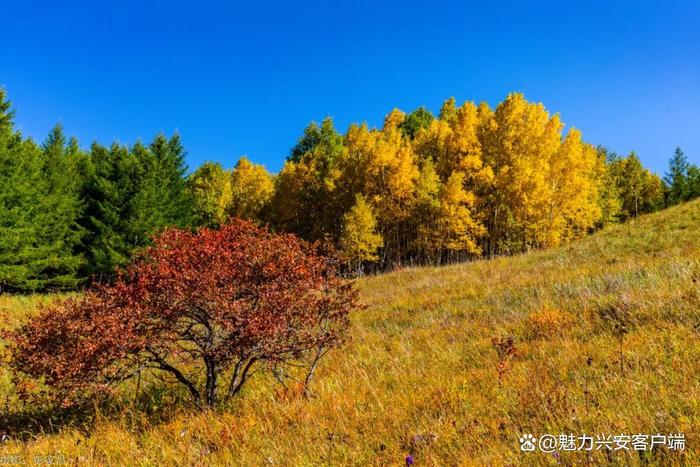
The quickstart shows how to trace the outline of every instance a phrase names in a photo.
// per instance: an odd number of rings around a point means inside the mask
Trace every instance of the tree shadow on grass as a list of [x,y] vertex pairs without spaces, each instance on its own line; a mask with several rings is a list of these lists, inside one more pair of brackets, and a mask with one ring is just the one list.
[[6,408],[0,412],[0,439],[4,436],[12,440],[27,441],[37,437],[56,434],[67,429],[75,430],[88,437],[98,421],[118,420],[120,424],[131,431],[142,431],[149,427],[170,421],[178,414],[193,407],[186,395],[170,387],[158,384],[152,384],[143,388],[136,397],[113,396],[97,397],[67,407],[40,401],[27,402],[18,407],[11,409]]

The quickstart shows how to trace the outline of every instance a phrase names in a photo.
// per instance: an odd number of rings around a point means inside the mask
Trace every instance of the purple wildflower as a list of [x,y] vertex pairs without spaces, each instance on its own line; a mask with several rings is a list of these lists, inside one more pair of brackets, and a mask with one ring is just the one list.
[[407,455],[405,459],[406,465],[408,467],[412,466],[414,464],[414,460],[413,456],[409,455]]

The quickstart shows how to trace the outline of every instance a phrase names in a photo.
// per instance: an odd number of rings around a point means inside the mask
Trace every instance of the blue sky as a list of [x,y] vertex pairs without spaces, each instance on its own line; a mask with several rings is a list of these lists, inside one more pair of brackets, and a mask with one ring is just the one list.
[[511,91],[522,91],[529,100],[543,102],[550,111],[559,113],[566,124],[581,129],[587,141],[608,146],[621,154],[635,150],[647,166],[662,174],[675,147],[679,144],[692,162],[700,163],[700,1],[667,1],[451,2],[424,1],[280,2],[50,1],[4,0],[2,7],[0,86],[4,86],[17,111],[16,122],[24,133],[41,140],[58,121],[86,147],[91,141],[132,143],[139,138],[149,141],[156,132],[181,132],[191,168],[206,160],[217,160],[230,167],[243,154],[277,172],[307,122],[332,115],[341,131],[357,120],[377,126],[394,106],[409,111],[423,104],[436,113],[446,97],[497,104]]

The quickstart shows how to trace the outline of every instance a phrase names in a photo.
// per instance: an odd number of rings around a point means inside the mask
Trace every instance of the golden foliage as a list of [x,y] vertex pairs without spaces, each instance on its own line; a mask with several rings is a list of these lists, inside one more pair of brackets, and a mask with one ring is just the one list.
[[274,190],[273,179],[264,166],[252,163],[246,157],[242,157],[231,172],[231,189],[232,193],[231,200],[227,209],[229,215],[249,220],[260,219],[263,210],[271,200]]
[[340,242],[343,254],[351,264],[361,265],[363,261],[374,261],[378,259],[377,255],[377,251],[383,244],[382,236],[377,231],[377,222],[371,207],[367,202],[362,195],[357,195],[355,204],[344,216],[342,237]]
[[197,210],[208,224],[220,222],[222,205],[226,213],[271,224],[277,230],[293,232],[308,240],[330,240],[341,247],[346,217],[361,195],[376,219],[376,232],[383,237],[382,245],[362,262],[381,261],[381,269],[405,263],[432,263],[507,254],[563,244],[610,223],[653,210],[663,197],[662,181],[643,167],[635,155],[608,161],[606,153],[585,142],[579,129],[566,127],[557,114],[551,115],[541,103],[528,102],[522,94],[512,93],[493,110],[485,103],[445,101],[436,120],[424,107],[408,115],[396,108],[385,117],[382,128],[370,128],[366,123],[350,125],[344,135],[337,132],[330,117],[308,126],[279,174],[274,178],[262,167],[242,158],[232,172],[230,189],[215,181],[220,167],[204,165],[191,177]]

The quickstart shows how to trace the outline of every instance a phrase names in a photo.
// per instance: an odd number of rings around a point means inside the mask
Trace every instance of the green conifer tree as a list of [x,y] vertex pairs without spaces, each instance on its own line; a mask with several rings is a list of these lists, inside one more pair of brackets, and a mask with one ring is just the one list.
[[677,147],[673,156],[669,162],[669,171],[665,174],[664,181],[667,187],[666,200],[666,205],[674,205],[689,199],[688,173],[690,166],[687,159],[683,153],[680,147]]
[[187,188],[187,166],[185,160],[186,153],[181,143],[180,136],[176,133],[169,139],[161,133],[155,137],[149,147],[150,151],[154,155],[157,166],[157,189],[159,196],[159,210],[161,214],[161,226],[175,226],[184,227],[192,224],[192,200],[191,195]]
[[83,263],[79,248],[83,231],[78,221],[82,211],[82,204],[80,198],[80,180],[77,166],[79,155],[79,148],[75,139],[67,142],[61,126],[57,125],[51,131],[42,146],[43,166],[43,184],[44,192],[38,202],[45,206],[41,214],[42,227],[39,233],[41,240],[49,250],[46,267],[40,274],[46,288],[57,289],[74,289],[80,282],[79,271]]

